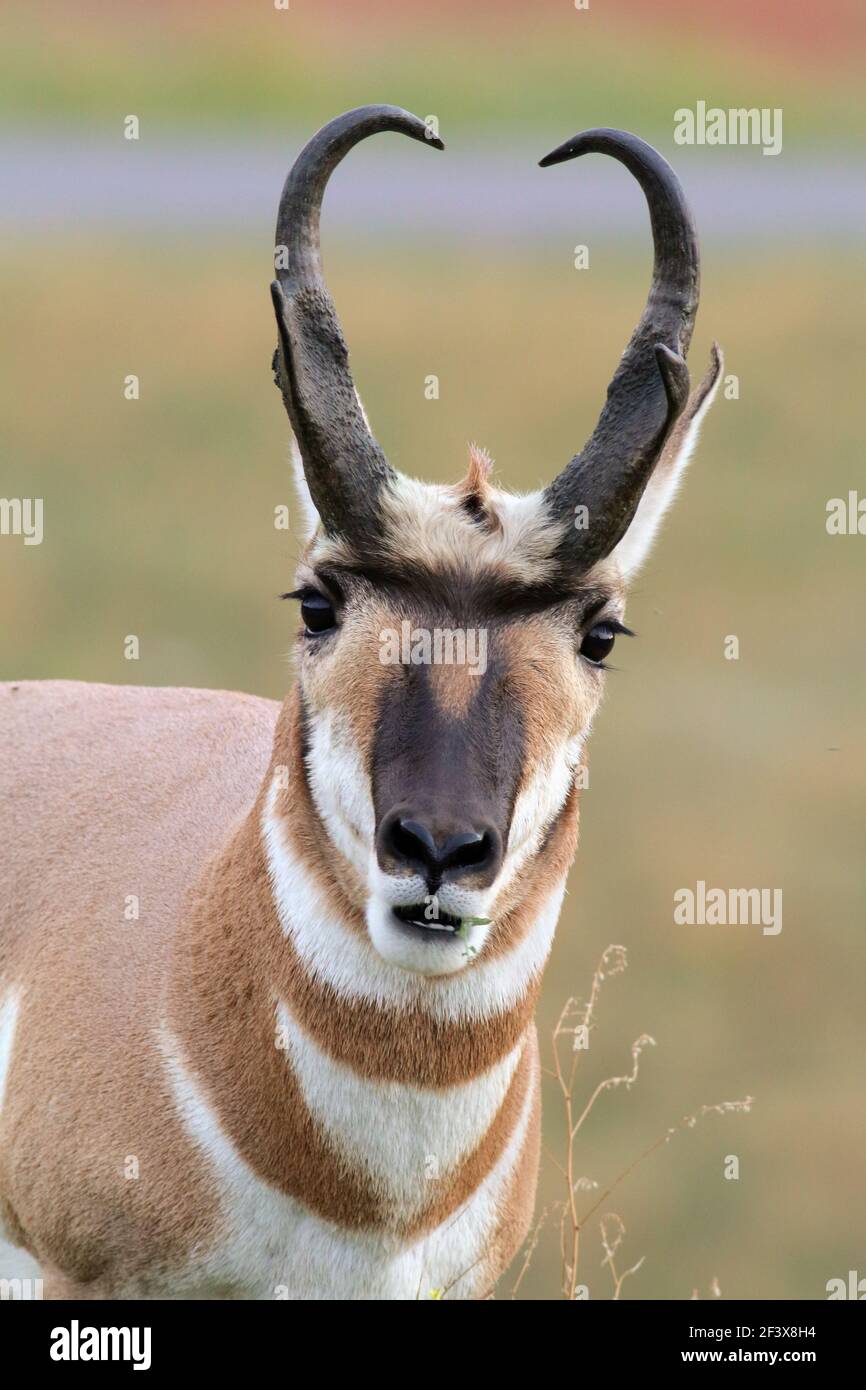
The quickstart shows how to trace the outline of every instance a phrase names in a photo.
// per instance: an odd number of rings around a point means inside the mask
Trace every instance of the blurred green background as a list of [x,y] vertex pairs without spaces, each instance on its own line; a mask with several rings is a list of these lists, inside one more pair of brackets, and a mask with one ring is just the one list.
[[[620,1266],[646,1258],[624,1298],[705,1298],[715,1277],[724,1297],[824,1298],[827,1279],[866,1269],[864,1205],[863,695],[864,537],[826,534],[826,501],[866,487],[861,430],[863,386],[862,135],[863,7],[847,3],[692,6],[684,0],[599,4],[582,13],[563,3],[395,4],[291,2],[291,8],[185,3],[7,6],[0,83],[7,188],[2,265],[2,495],[45,498],[45,543],[0,538],[0,675],[236,688],[280,698],[288,686],[291,614],[272,597],[288,586],[296,540],[273,528],[273,507],[293,500],[282,406],[271,383],[270,250],[280,180],[302,140],[334,113],[381,99],[439,119],[448,154],[393,150],[357,151],[336,177],[325,213],[328,275],[353,352],[355,375],[380,439],[397,467],[434,480],[461,476],[470,439],[490,448],[504,484],[529,488],[550,477],[585,440],[646,292],[650,259],[647,217],[621,169],[590,172],[591,160],[545,175],[574,206],[574,223],[534,213],[535,159],[585,125],[624,125],[656,143],[698,192],[705,280],[691,368],[699,376],[713,336],[723,344],[740,399],[718,398],[687,484],[629,604],[639,642],[621,645],[592,745],[582,836],[539,1017],[544,1040],[567,995],[583,995],[607,943],[628,947],[630,970],[607,984],[578,1091],[628,1067],[631,1040],[644,1030],[655,1037],[636,1088],[603,1096],[580,1138],[576,1168],[601,1188],[653,1139],[702,1104],[754,1095],[751,1115],[711,1116],[655,1153],[600,1210],[616,1210],[628,1227]],[[699,101],[784,109],[784,151],[676,148],[672,112]],[[673,926],[672,893],[700,878],[710,885],[783,889],[784,930]],[[544,1234],[520,1297],[558,1295],[557,1237]],[[595,1221],[583,1238],[581,1276],[594,1298],[611,1296]],[[279,161],[263,180],[267,215],[229,180],[231,170],[256,169],[263,148]],[[584,195],[596,178],[627,208],[621,226]],[[563,1123],[552,1089],[546,1099],[545,1146],[562,1156]],[[399,194],[402,170],[433,188],[431,209]],[[544,1160],[538,1210],[561,1198],[559,1174]],[[127,113],[142,120],[138,145],[121,138]],[[141,661],[123,660],[125,634],[140,635]],[[394,202],[364,197],[366,169]],[[590,245],[590,270],[573,269],[574,244]],[[126,374],[140,375],[141,400],[124,400]],[[727,1154],[740,1156],[739,1181],[722,1176]],[[425,400],[424,378],[439,375],[440,400]],[[728,634],[740,637],[739,661],[723,658]]]

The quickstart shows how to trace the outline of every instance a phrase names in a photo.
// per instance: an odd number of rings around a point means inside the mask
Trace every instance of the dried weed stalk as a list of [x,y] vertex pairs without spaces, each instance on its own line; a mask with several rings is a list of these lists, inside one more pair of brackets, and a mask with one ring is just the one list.
[[[587,1050],[603,982],[627,969],[626,948],[613,944],[604,951],[594,974],[588,1002],[584,1003],[573,997],[566,1001],[551,1036],[553,1069],[543,1068],[556,1081],[564,1107],[566,1130],[566,1150],[564,1164],[548,1154],[561,1174],[565,1185],[564,1200],[543,1211],[528,1241],[511,1297],[515,1297],[531,1264],[543,1230],[552,1216],[558,1215],[561,1264],[561,1296],[572,1302],[579,1294],[578,1278],[581,1236],[596,1213],[629,1176],[656,1151],[682,1130],[694,1128],[699,1120],[710,1114],[747,1113],[752,1107],[753,1097],[703,1106],[668,1129],[632,1160],[581,1213],[579,1209],[581,1193],[598,1190],[598,1183],[576,1174],[576,1140],[601,1095],[620,1086],[628,1090],[638,1081],[642,1053],[656,1042],[647,1034],[640,1035],[631,1046],[631,1068],[623,1074],[604,1079],[595,1088],[581,1109],[575,1098],[575,1084],[581,1053]],[[619,1274],[616,1260],[626,1229],[619,1215],[609,1212],[599,1218],[603,1260],[611,1272],[614,1300],[619,1299],[624,1281],[640,1269],[644,1257]],[[710,1285],[713,1296],[720,1297],[717,1279]],[[570,1058],[562,1057],[567,1048]]]

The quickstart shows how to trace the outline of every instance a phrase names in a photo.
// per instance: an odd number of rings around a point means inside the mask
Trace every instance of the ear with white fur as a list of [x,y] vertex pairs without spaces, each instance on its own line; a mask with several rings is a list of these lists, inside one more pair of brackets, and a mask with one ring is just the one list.
[[[291,457],[296,489],[304,518],[305,526],[304,541],[310,541],[320,524],[320,518],[312,498],[305,474],[300,448],[293,433],[291,439]],[[365,426],[370,430],[369,420],[364,406],[356,389],[355,395]]]
[[299,447],[293,435],[291,441],[291,456],[296,490],[304,520],[304,540],[308,541],[312,538],[320,524],[320,518],[313,502],[304,472],[302,459]]
[[709,369],[700,383],[691,394],[668,439],[628,529],[611,554],[625,580],[630,580],[647,558],[662,519],[676,494],[698,440],[701,424],[714,398],[724,368],[724,359],[718,344],[713,343]]

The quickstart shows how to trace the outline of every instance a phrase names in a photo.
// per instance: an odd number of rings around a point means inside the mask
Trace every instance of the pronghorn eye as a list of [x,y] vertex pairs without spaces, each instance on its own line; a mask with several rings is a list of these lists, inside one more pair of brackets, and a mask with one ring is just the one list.
[[618,626],[614,626],[611,622],[599,622],[592,627],[583,638],[580,649],[580,654],[596,665],[600,665],[613,649],[617,631],[623,630]]
[[336,616],[331,602],[322,594],[308,589],[303,595],[301,602],[301,614],[307,633],[313,635],[322,633],[336,626]]

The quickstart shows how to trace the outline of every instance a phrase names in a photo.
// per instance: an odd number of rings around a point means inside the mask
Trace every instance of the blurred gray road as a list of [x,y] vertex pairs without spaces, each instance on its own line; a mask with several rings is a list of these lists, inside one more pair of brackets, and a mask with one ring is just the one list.
[[[229,232],[246,223],[258,234],[272,223],[281,182],[301,141],[291,135],[238,138],[236,133],[176,137],[143,133],[139,142],[76,133],[68,136],[27,129],[0,132],[0,223],[7,232],[94,230],[94,226],[160,229],[171,235]],[[328,230],[342,236],[486,240],[564,237],[576,243],[607,233],[646,236],[641,194],[622,168],[597,156],[541,171],[536,162],[544,150],[503,140],[494,145],[452,146],[442,154],[386,134],[355,150],[334,177],[327,196]],[[704,240],[758,239],[788,242],[860,236],[866,223],[866,160],[850,152],[764,155],[759,148],[676,148],[664,148],[686,186]]]

